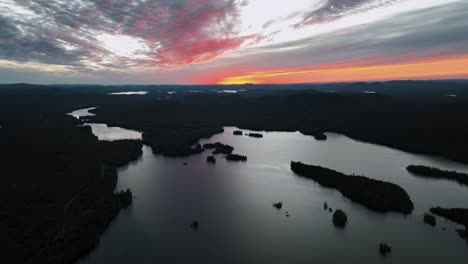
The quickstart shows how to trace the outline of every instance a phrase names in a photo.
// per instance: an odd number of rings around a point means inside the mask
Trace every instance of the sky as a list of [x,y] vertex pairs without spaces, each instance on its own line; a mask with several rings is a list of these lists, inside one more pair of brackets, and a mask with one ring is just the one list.
[[0,0],[0,83],[12,83],[23,82],[43,84],[71,83],[78,84],[232,84],[255,83],[311,83],[390,80],[405,79],[453,79],[468,78],[468,0],[197,0]]

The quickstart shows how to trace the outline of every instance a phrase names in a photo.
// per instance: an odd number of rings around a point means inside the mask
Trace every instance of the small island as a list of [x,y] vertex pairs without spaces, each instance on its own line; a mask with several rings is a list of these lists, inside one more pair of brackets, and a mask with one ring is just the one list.
[[434,207],[436,208],[431,208],[430,211],[432,214],[440,216],[458,224],[464,225],[465,229],[458,229],[457,231],[460,237],[465,240],[468,244],[468,209],[457,208],[453,208],[447,209],[449,208]]
[[230,154],[233,152],[234,148],[231,146],[218,142],[216,143],[212,143],[204,144],[203,147],[205,149],[214,149],[213,154]]
[[121,191],[116,193],[117,199],[121,208],[126,208],[130,206],[132,202],[133,198],[132,193],[128,187],[126,191]]
[[425,212],[423,219],[424,223],[429,225],[433,227],[436,226],[436,220],[434,216],[430,214],[426,213]]
[[291,169],[298,175],[314,180],[323,186],[337,189],[346,197],[355,202],[359,203],[372,210],[380,212],[387,212],[392,211],[406,214],[413,212],[414,206],[409,196],[405,190],[396,184],[386,182],[372,179],[362,176],[347,175],[330,169],[317,166],[304,164],[300,162],[293,162],[291,164]]
[[226,156],[226,160],[231,161],[243,161],[243,162],[247,161],[247,157],[242,155],[234,154],[229,154]]
[[383,243],[383,242],[379,244],[379,251],[382,256],[386,256],[387,254],[391,253],[392,249],[390,246],[385,243]]
[[318,141],[323,141],[327,140],[327,136],[323,133],[314,133],[312,136]]
[[240,130],[237,130],[233,132],[233,135],[240,136],[244,135],[242,134],[244,133]]
[[346,226],[347,220],[347,216],[345,212],[339,209],[337,209],[333,215],[333,224],[338,227],[343,228]]
[[197,231],[199,227],[199,222],[195,220],[193,221],[192,222],[190,226],[192,229],[192,230]]
[[464,185],[468,185],[468,174],[454,171],[450,171],[442,170],[437,168],[420,165],[411,165],[407,167],[407,169],[410,173],[423,177],[439,179],[446,179],[454,181]]
[[248,137],[259,138],[263,138],[263,135],[259,133],[250,133],[246,135],[250,136]]
[[216,163],[216,160],[214,156],[208,156],[207,158],[207,162],[210,163]]
[[283,204],[283,202],[281,201],[279,202],[273,203],[273,207],[274,207],[279,210],[282,208]]

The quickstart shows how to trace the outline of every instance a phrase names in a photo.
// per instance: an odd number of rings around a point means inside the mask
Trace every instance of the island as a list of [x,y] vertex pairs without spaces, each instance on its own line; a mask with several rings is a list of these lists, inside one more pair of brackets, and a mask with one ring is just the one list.
[[216,163],[216,160],[214,156],[208,156],[207,158],[207,162],[210,163]]
[[240,136],[244,135],[242,134],[244,133],[240,130],[235,130],[233,133],[233,135]]
[[460,237],[465,240],[468,244],[468,209],[456,208],[447,208],[435,207],[430,209],[430,212],[435,215],[442,217],[458,224],[462,225],[466,228],[464,229],[458,229],[457,231]]
[[386,182],[372,179],[362,176],[348,175],[326,168],[318,166],[304,164],[300,162],[291,161],[291,168],[296,174],[314,180],[323,186],[336,189],[340,191],[342,195],[372,210],[380,212],[387,212],[391,211],[407,214],[413,212],[414,206],[409,196],[405,190],[396,184]]
[[218,142],[216,143],[208,143],[203,145],[203,148],[206,149],[214,149],[213,154],[230,154],[233,152],[234,148],[231,146]]
[[243,161],[243,162],[247,161],[247,157],[242,155],[234,154],[230,154],[226,156],[226,160],[231,161]]
[[392,249],[389,245],[383,242],[379,244],[379,251],[382,256],[386,256],[387,254],[391,253]]
[[281,201],[279,202],[277,202],[273,203],[273,207],[274,207],[279,210],[280,209],[282,208],[283,204],[283,202]]
[[427,166],[419,165],[411,165],[407,167],[407,170],[411,173],[422,177],[440,179],[445,179],[454,181],[464,185],[468,185],[468,174],[454,171],[449,171]]
[[250,133],[246,135],[250,136],[248,137],[259,138],[263,138],[263,135],[259,133]]
[[339,209],[337,209],[333,215],[333,224],[338,227],[343,228],[346,226],[347,220],[347,214],[343,211]]
[[117,193],[116,194],[117,197],[119,202],[120,207],[125,208],[129,207],[132,202],[133,198],[132,193],[128,187],[126,191],[121,191]]
[[312,136],[318,141],[323,141],[327,140],[327,138],[326,134],[322,133],[314,133]]
[[424,223],[429,225],[433,227],[436,226],[436,220],[434,216],[430,214],[426,213],[425,212],[423,219],[423,221]]

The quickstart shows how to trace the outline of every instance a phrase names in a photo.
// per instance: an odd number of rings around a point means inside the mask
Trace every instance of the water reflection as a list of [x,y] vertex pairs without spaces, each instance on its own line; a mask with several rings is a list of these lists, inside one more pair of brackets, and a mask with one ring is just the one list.
[[96,115],[88,111],[90,111],[96,109],[96,107],[92,107],[90,108],[81,109],[71,112],[72,113],[68,113],[68,115],[72,116],[78,119],[80,119],[82,117],[94,116]]
[[121,92],[109,93],[109,95],[146,95],[149,93],[146,91],[135,91],[133,92]]
[[[118,127],[109,127],[105,124],[93,123],[84,123],[83,126],[89,126],[92,128],[92,132],[99,140],[104,141],[127,140],[142,140],[142,133],[138,131],[131,130]],[[74,111],[67,114],[79,119],[83,117],[94,116],[96,115],[90,112],[88,112],[97,108],[95,106],[90,108],[82,109]]]
[[85,123],[84,126],[90,126],[92,129],[92,133],[97,136],[99,140],[104,141],[127,140],[142,140],[142,133],[137,131],[131,130],[126,129],[118,127],[109,127],[105,124],[89,123]]
[[[440,205],[444,207],[467,207],[468,189],[453,182],[432,180],[412,176],[405,169],[407,165],[414,163],[467,172],[468,166],[438,158],[407,153],[375,145],[358,142],[338,134],[327,134],[329,140],[321,142],[300,133],[262,132],[265,138],[259,139],[232,135],[235,128],[227,127],[224,133],[199,141],[203,144],[221,142],[234,146],[236,153],[248,156],[247,163],[231,163],[218,156],[216,165],[206,163],[207,152],[186,158],[168,158],[153,155],[149,147],[144,147],[141,160],[120,170],[117,190],[130,188],[136,197],[133,206],[120,214],[103,236],[97,249],[79,263],[460,263],[468,258],[467,244],[454,233],[457,226],[438,218],[438,226],[433,228],[423,224],[423,215],[430,207]],[[291,160],[324,166],[349,174],[363,174],[369,177],[395,183],[403,187],[407,191],[415,205],[415,209],[409,217],[394,213],[383,214],[375,213],[343,197],[339,192],[322,187],[311,181],[294,175],[289,168]],[[325,201],[332,209],[342,208],[348,215],[348,225],[344,230],[336,229],[331,222],[332,214],[322,209]],[[378,253],[379,242],[385,242],[392,246],[394,252],[384,259]],[[272,205],[275,201],[284,201],[283,208],[277,211]],[[194,232],[189,226],[195,220],[200,221],[198,231]]]

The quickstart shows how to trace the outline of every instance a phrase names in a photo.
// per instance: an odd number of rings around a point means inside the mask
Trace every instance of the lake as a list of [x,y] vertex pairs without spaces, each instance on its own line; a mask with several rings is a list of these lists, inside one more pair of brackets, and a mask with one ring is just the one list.
[[[437,226],[433,228],[423,224],[423,215],[431,206],[456,207],[468,207],[468,188],[450,181],[419,178],[408,173],[405,168],[409,164],[429,165],[447,169],[468,172],[468,166],[435,157],[411,154],[376,145],[359,142],[341,135],[328,133],[328,141],[317,141],[312,137],[296,132],[261,132],[265,137],[260,139],[233,135],[234,127],[226,127],[225,131],[199,143],[220,142],[235,146],[234,152],[248,157],[247,163],[228,162],[218,154],[216,164],[208,164],[205,159],[212,152],[208,151],[186,158],[168,158],[152,154],[151,149],[144,145],[141,159],[120,169],[117,190],[130,188],[135,196],[132,206],[120,213],[103,235],[97,248],[78,263],[424,263],[460,263],[468,260],[467,245],[454,231],[458,226],[437,217]],[[381,214],[369,210],[345,198],[337,191],[319,186],[314,182],[295,175],[289,168],[292,160],[326,167],[349,174],[357,174],[398,184],[408,192],[415,206],[413,213],[407,216],[396,213]],[[340,208],[348,214],[348,224],[345,229],[336,229],[332,223],[332,213],[323,210],[324,201],[333,209]],[[385,258],[378,254],[378,244],[386,241],[393,249],[393,253]],[[283,209],[277,211],[271,204],[278,201],[284,201]],[[190,225],[194,219],[200,222],[198,231],[191,230]]]
[[[127,140],[125,139],[132,140],[142,140],[142,133],[138,131],[126,129],[118,127],[109,127],[105,124],[97,123],[84,123],[83,126],[90,126],[94,135],[98,138],[98,140],[104,141]],[[76,119],[80,119],[83,117],[91,117],[96,115],[90,112],[91,111],[97,108],[95,106],[90,108],[80,109],[67,114],[76,118]]]

